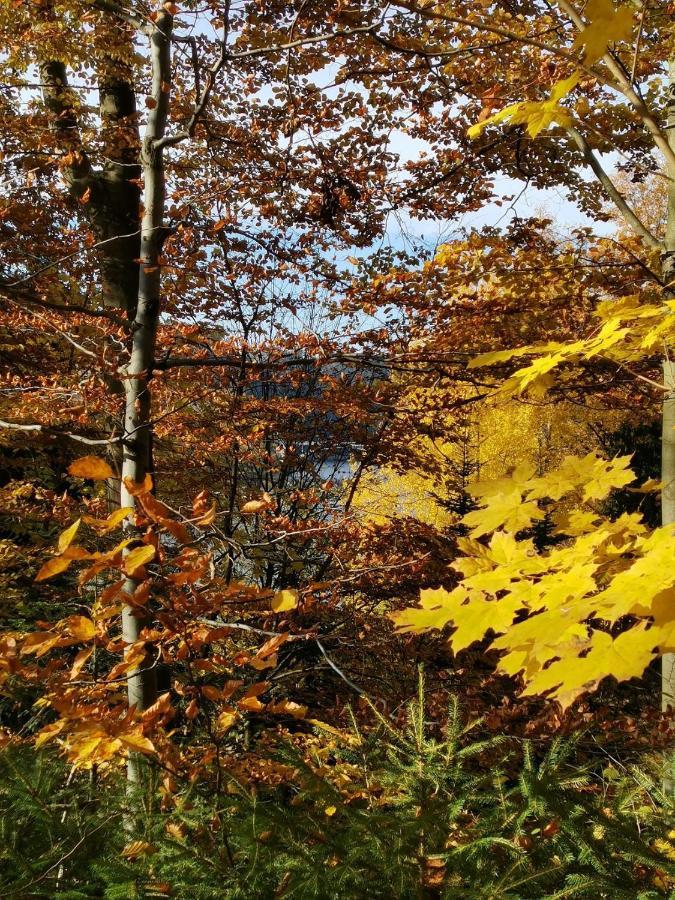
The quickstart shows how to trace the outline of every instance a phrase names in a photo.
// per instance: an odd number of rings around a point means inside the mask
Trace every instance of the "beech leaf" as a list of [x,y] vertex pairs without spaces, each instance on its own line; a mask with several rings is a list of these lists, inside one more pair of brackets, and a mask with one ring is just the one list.
[[124,558],[124,570],[128,575],[132,575],[140,568],[149,562],[155,557],[156,553],[154,546],[148,544],[136,548],[130,551],[128,555]]
[[68,472],[72,476],[95,480],[106,480],[114,477],[114,473],[111,467],[104,459],[94,456],[85,456],[74,461],[68,468]]
[[292,610],[298,606],[299,600],[299,595],[297,590],[293,589],[285,589],[276,593],[272,599],[271,603],[271,607],[273,611],[278,613]]

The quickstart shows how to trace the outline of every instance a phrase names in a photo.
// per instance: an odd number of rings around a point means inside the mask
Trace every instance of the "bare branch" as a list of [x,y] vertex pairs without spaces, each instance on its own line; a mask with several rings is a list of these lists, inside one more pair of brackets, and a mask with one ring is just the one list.
[[643,238],[649,246],[660,251],[664,250],[664,244],[653,235],[640,219],[635,212],[628,204],[623,196],[606,173],[597,157],[583,135],[575,128],[571,127],[566,130],[581,151],[585,161],[593,171],[608,197],[614,204],[625,220],[636,233]]
[[31,424],[11,423],[0,419],[0,428],[32,432],[42,433],[52,438],[64,437],[88,445],[97,446],[117,444],[123,440],[122,436],[108,439],[93,439],[80,435],[47,428],[40,424]]

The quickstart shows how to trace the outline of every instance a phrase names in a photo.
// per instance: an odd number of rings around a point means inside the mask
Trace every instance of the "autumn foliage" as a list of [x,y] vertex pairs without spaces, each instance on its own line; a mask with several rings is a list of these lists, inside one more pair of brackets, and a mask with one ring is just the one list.
[[[0,1],[0,461],[0,817],[14,850],[0,861],[0,890],[24,896],[188,896],[204,870],[204,896],[383,896],[417,897],[666,896],[673,888],[672,694],[675,690],[675,299],[675,86],[670,7],[663,3],[420,2],[351,0],[149,3],[127,0]],[[15,822],[40,821],[33,860]],[[564,195],[567,219],[546,208]]]

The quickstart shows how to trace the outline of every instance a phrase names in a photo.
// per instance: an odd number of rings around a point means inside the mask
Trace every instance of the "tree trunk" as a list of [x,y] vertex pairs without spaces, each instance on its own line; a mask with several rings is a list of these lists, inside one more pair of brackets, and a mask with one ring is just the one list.
[[[161,283],[159,258],[164,237],[165,174],[162,150],[154,145],[164,134],[168,113],[171,66],[170,48],[172,16],[164,11],[158,15],[151,37],[152,95],[155,105],[150,111],[141,151],[141,163],[144,188],[140,243],[140,268],[138,280],[138,295],[134,318],[130,360],[124,372],[125,410],[121,497],[121,506],[135,506],[135,501],[124,482],[124,478],[140,484],[150,471],[152,434],[150,381],[152,374],[160,309],[160,289]],[[151,705],[157,697],[156,674],[152,660],[146,658],[128,676],[128,703],[141,711]],[[123,608],[122,623],[124,641],[128,646],[138,641],[146,621],[134,607],[128,605]],[[130,759],[128,773],[130,782],[137,781],[139,776],[138,760]],[[130,577],[125,587],[125,592],[132,593],[138,584]]]
[[[675,358],[665,358],[663,368],[664,386],[667,390],[663,404],[662,427],[662,525],[675,524]],[[662,274],[667,293],[673,294],[673,288],[669,287],[675,280],[675,173],[670,172],[670,179],[668,197],[668,210],[664,252],[662,256]],[[675,706],[675,654],[669,653],[662,657],[662,707],[664,711],[670,706]],[[667,105],[667,131],[669,144],[675,151],[675,58],[669,62],[669,83]]]
[[[662,366],[665,389],[662,414],[662,454],[661,479],[662,525],[675,524],[675,360],[667,355]],[[665,247],[661,262],[663,279],[667,294],[673,294],[672,284],[675,280],[675,174],[670,166]],[[661,705],[664,712],[675,705],[675,653],[666,653],[661,658]],[[675,58],[669,61],[669,83],[667,99],[667,132],[669,145],[675,150]],[[671,753],[664,770],[664,790],[670,795],[675,794],[675,754]]]

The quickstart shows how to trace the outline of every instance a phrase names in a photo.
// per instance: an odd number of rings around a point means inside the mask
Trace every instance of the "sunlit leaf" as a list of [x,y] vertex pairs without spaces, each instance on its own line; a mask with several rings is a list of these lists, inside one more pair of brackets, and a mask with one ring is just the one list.
[[276,593],[271,600],[271,607],[273,611],[278,613],[292,610],[298,606],[299,600],[299,594],[297,590],[293,589],[285,589]]
[[140,568],[155,558],[156,552],[154,546],[147,544],[130,551],[124,559],[124,570],[128,575],[132,575]]
[[108,463],[102,458],[94,456],[85,456],[74,461],[68,468],[68,472],[72,476],[95,480],[105,480],[115,477],[112,469]]
[[72,525],[60,534],[57,546],[58,551],[62,554],[71,544],[80,526],[82,519],[77,519]]

